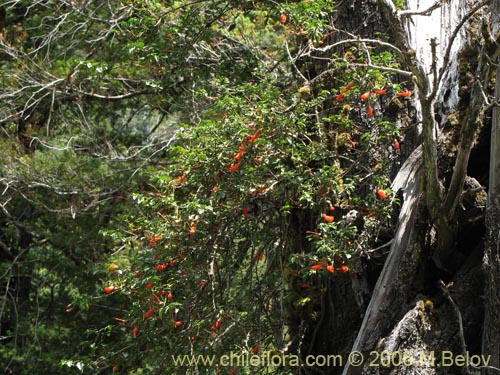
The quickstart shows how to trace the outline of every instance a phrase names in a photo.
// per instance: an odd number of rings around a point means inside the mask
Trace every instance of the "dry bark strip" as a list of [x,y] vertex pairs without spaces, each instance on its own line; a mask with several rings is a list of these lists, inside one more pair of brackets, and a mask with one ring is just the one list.
[[[377,341],[389,327],[394,317],[387,314],[396,314],[398,310],[393,307],[396,301],[401,299],[398,295],[401,284],[399,282],[400,264],[404,254],[412,240],[417,216],[418,201],[421,194],[420,177],[422,162],[422,148],[418,147],[410,156],[401,168],[392,185],[394,191],[403,190],[404,203],[401,209],[398,221],[398,225],[389,255],[376,285],[357,337],[352,348],[352,352],[357,351],[364,353],[371,350]],[[342,375],[358,374],[362,367],[352,367],[347,363]]]

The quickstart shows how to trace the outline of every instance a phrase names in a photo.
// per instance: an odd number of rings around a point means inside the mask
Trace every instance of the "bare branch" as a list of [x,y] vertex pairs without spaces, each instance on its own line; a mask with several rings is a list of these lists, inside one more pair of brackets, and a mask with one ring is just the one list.
[[436,2],[426,9],[421,11],[413,11],[411,10],[399,11],[398,14],[401,17],[422,16],[430,16],[434,10],[440,7],[441,7],[442,0],[436,0]]
[[389,48],[394,50],[400,54],[401,50],[393,44],[376,39],[364,38],[358,38],[356,39],[348,39],[342,40],[327,46],[321,48],[313,47],[310,48],[310,52],[303,55],[308,55],[312,52],[319,52],[323,53],[335,48],[341,45],[348,44],[363,44],[367,43]]

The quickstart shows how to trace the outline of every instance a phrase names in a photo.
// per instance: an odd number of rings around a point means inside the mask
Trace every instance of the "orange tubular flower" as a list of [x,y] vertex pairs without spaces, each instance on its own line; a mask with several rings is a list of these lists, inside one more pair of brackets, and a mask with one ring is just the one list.
[[397,94],[399,97],[408,97],[412,96],[412,92],[411,90],[408,90],[400,92]]
[[375,90],[375,94],[379,95],[383,95],[387,94],[387,91],[389,90],[385,89],[377,89],[379,90]]
[[196,227],[193,223],[190,228],[189,233],[190,236],[194,236],[196,233]]
[[345,93],[351,90],[354,86],[354,81],[352,81],[340,92],[344,94]]
[[156,267],[157,270],[159,271],[163,271],[167,268],[167,264],[165,263],[161,263],[163,264],[158,264]]
[[317,271],[323,268],[323,264],[319,263],[321,264],[318,264],[311,266],[311,270],[316,271]]
[[333,265],[328,265],[326,268],[327,271],[331,273],[334,273],[335,269]]
[[103,287],[105,288],[103,289],[106,294],[110,294],[114,292],[116,288],[114,285],[110,285],[112,286]]
[[145,317],[146,319],[151,317],[154,313],[156,309],[156,307],[152,307],[151,309],[147,311],[144,315],[144,319]]
[[139,330],[138,326],[134,326],[132,333],[133,337],[137,337]]
[[370,94],[370,91],[368,91],[360,95],[360,99],[363,101],[367,100]]
[[240,167],[241,165],[241,163],[237,163],[233,165],[229,168],[229,171],[232,173],[236,172]]
[[334,216],[330,216],[330,215],[323,214],[322,216],[325,221],[329,223],[332,223],[334,220],[335,219]]
[[251,143],[253,143],[259,138],[262,131],[260,129],[256,131],[251,137],[248,142]]
[[238,153],[235,155],[234,160],[238,161],[239,160],[242,158],[245,153],[245,150],[241,149],[240,149]]
[[280,22],[281,24],[285,24],[287,21],[287,16],[286,14],[282,14],[280,17]]
[[340,270],[344,273],[350,272],[349,271],[349,267],[346,265],[342,265],[340,268]]
[[387,193],[383,190],[382,189],[378,189],[377,191],[377,195],[382,199],[387,199],[388,197]]
[[367,109],[368,115],[371,119],[372,118],[374,117],[374,113],[373,109],[371,105],[368,105]]
[[218,320],[212,324],[211,327],[212,330],[217,330],[222,325],[222,321],[220,320]]
[[395,140],[394,142],[394,146],[395,150],[400,150],[400,144],[398,140]]
[[342,94],[337,95],[336,100],[337,103],[339,103],[343,100],[344,94],[345,93],[340,93]]

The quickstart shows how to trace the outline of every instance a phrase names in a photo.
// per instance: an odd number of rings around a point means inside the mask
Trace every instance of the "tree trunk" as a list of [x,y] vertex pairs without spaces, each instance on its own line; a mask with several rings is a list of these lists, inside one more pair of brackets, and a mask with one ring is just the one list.
[[[473,219],[463,220],[472,213],[463,205],[467,192],[482,189],[475,179],[467,176],[467,167],[480,123],[478,119],[483,101],[483,91],[490,80],[488,58],[491,54],[486,40],[478,59],[471,60],[469,70],[460,71],[460,53],[465,60],[468,55],[462,51],[471,48],[466,44],[455,45],[456,55],[452,55],[451,40],[438,40],[437,44],[444,49],[444,56],[434,56],[428,61],[429,67],[423,64],[424,58],[417,56],[415,60],[412,53],[403,55],[403,60],[414,73],[418,89],[423,133],[423,184],[428,217],[417,209],[418,185],[405,194],[405,203],[401,211],[398,229],[391,251],[374,291],[353,349],[364,358],[364,362],[355,366],[347,362],[343,374],[407,374],[411,373],[442,374],[469,373],[473,365],[443,365],[442,358],[480,352],[480,338],[478,334],[482,325],[483,303],[476,291],[484,286],[479,260],[483,251],[481,236],[483,226],[481,214]],[[395,35],[395,43],[403,51],[409,50],[409,43],[398,14],[392,2],[380,0],[381,7],[387,18]],[[445,103],[449,95],[439,96],[438,92],[449,93],[468,75],[475,77],[458,94],[463,111],[458,113],[461,119],[459,130],[437,128],[452,118],[456,103]],[[492,319],[498,315],[500,297],[496,287],[499,281],[498,225],[495,239],[494,265],[490,285],[496,301],[490,315]],[[461,27],[485,4],[466,3],[464,22]],[[406,356],[406,361],[413,361],[412,366],[399,365],[393,361],[386,367],[381,361],[384,353],[394,360]],[[490,323],[496,327],[490,335],[492,341],[498,341],[500,322],[497,318]],[[445,75],[448,65],[438,66],[437,60],[446,64],[455,59],[459,62],[451,65],[457,70]],[[407,227],[409,214],[419,213],[418,218],[411,218],[417,227]],[[465,246],[463,242],[465,232],[476,239]],[[433,269],[428,259],[432,255],[437,266],[445,272]],[[441,35],[458,37],[454,30],[447,29]],[[498,212],[487,224],[500,223]],[[476,20],[467,26],[479,33]],[[455,155],[457,160],[452,170],[451,163],[455,162],[455,157],[443,158],[448,153]],[[442,188],[448,180],[450,188],[445,193]],[[460,138],[458,150],[453,142]],[[453,6],[449,4],[440,4],[444,9]],[[470,189],[464,193],[464,182]],[[483,360],[477,367],[488,365]],[[436,108],[441,110],[438,118]]]
[[[485,310],[482,354],[491,356],[490,366],[500,369],[500,317],[498,313],[500,309],[500,267],[500,108],[498,104],[500,97],[500,58],[496,59],[496,74],[495,97],[496,104],[493,108],[491,139],[490,172],[488,202],[486,220],[487,234],[484,261],[484,267],[486,275],[485,302]],[[492,33],[496,38],[500,30],[500,0],[494,0],[492,8]],[[499,374],[499,370],[485,369],[482,375]]]
[[[484,302],[478,290],[485,288],[481,262],[484,250],[484,211],[482,202],[484,189],[476,179],[477,175],[468,176],[469,158],[478,156],[473,151],[481,147],[478,132],[482,124],[481,111],[490,78],[488,71],[490,50],[485,44],[480,52],[482,41],[477,13],[487,3],[464,0],[453,2],[419,2],[425,5],[406,13],[399,13],[391,0],[358,0],[339,4],[334,25],[361,37],[372,37],[382,29],[384,33],[391,33],[391,41],[401,52],[402,67],[413,73],[408,85],[415,85],[419,95],[415,101],[418,113],[415,120],[423,130],[419,135],[421,146],[407,144],[410,155],[399,171],[392,185],[393,191],[401,191],[403,203],[388,257],[373,289],[368,307],[361,302],[358,309],[351,303],[357,292],[359,280],[351,279],[352,292],[344,279],[315,301],[314,312],[320,312],[318,319],[313,319],[309,311],[295,311],[295,324],[302,328],[293,332],[300,338],[289,348],[303,355],[342,354],[344,368],[301,368],[301,374],[436,374],[457,374],[469,372],[471,366],[441,363],[442,358],[481,354],[481,332],[484,314]],[[484,341],[498,344],[500,322],[494,320],[500,307],[500,294],[495,286],[500,284],[498,239],[500,216],[498,211],[487,221],[491,228],[496,225],[496,237],[489,235],[496,247],[490,252],[492,259],[485,257],[485,264],[491,266],[487,283],[492,300],[489,313],[491,335],[485,334]],[[433,36],[424,31],[427,41],[420,37],[421,29],[411,27],[412,37],[419,39],[417,44],[410,37],[407,26],[414,24],[429,28],[437,22],[423,19],[441,7],[441,27]],[[365,359],[362,363],[352,364],[356,357],[348,357],[349,353],[357,353]],[[403,357],[414,362],[412,366],[397,364]],[[381,356],[389,354],[393,357],[387,367]],[[500,151],[492,152],[492,162],[497,162]],[[492,166],[491,179],[500,172]],[[366,19],[361,27],[355,20]],[[490,350],[498,352],[498,345]],[[332,39],[341,37],[333,33]]]

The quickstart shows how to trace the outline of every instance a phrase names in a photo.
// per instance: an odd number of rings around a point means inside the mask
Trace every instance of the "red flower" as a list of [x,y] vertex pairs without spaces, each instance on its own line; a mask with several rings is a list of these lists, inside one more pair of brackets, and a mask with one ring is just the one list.
[[253,347],[252,352],[253,354],[257,354],[259,351],[259,345],[257,344]]
[[144,314],[144,318],[146,318],[146,319],[151,317],[154,313],[156,309],[157,308],[153,306],[153,307]]
[[333,273],[335,270],[334,266],[332,265],[328,265],[326,268],[327,271]]
[[196,227],[193,223],[190,228],[189,233],[190,236],[194,236],[196,233]]
[[233,165],[229,168],[230,173],[231,172],[232,173],[236,171],[240,168],[241,164],[242,163],[237,163]]
[[354,81],[351,81],[342,91],[341,89],[341,94],[344,94],[349,91],[354,87]]
[[388,197],[387,193],[383,190],[382,189],[378,189],[377,191],[377,195],[382,199],[384,199],[388,198]]
[[156,267],[157,270],[160,271],[165,271],[163,270],[167,269],[167,264],[165,263],[161,263],[163,264],[158,264]]
[[360,99],[363,101],[367,100],[370,94],[370,91],[368,91],[360,95]]
[[379,95],[383,95],[387,94],[387,89],[377,89],[379,90],[375,90],[375,94]]
[[340,270],[344,273],[350,272],[349,271],[349,267],[346,265],[342,265],[340,268]]
[[249,211],[247,207],[244,207],[243,210],[243,214],[246,219],[249,215]]
[[261,131],[260,129],[256,131],[251,137],[248,141],[249,143],[253,143],[260,137]]
[[119,367],[115,365],[114,367],[113,365],[113,369],[112,367],[113,372],[119,372]]
[[334,211],[335,209],[336,208],[332,205],[330,205],[329,209],[330,211]]
[[309,287],[309,284],[307,283],[301,283],[300,286],[301,289],[305,289]]
[[229,374],[229,375],[233,375],[237,372],[238,368],[239,367],[234,367]]
[[244,156],[245,152],[245,150],[241,149],[240,150],[236,155],[235,154],[234,160],[238,161],[239,160]]
[[395,140],[394,142],[394,146],[395,150],[400,150],[400,144],[398,140]]
[[139,330],[138,326],[134,326],[132,333],[133,337],[137,337]]
[[323,264],[319,263],[321,264],[318,264],[311,266],[311,270],[315,271],[319,270],[323,268]]
[[147,283],[145,287],[147,288],[145,289],[151,289],[154,285],[154,283],[155,282],[151,281]]
[[371,105],[368,105],[367,109],[368,115],[371,119],[372,118],[374,117],[374,113],[373,109]]
[[212,324],[211,327],[212,330],[217,330],[222,324],[222,320],[218,320]]
[[149,246],[154,246],[157,242],[163,238],[163,234],[158,235],[154,236],[149,240]]
[[412,92],[411,90],[408,90],[400,92],[397,94],[399,97],[408,97],[412,96]]
[[176,326],[174,327],[179,327],[183,325],[183,322],[181,321],[175,321],[174,325]]
[[344,94],[342,93],[338,95],[337,95],[336,99],[335,99],[337,103],[339,103],[343,100],[344,96]]
[[281,24],[285,24],[287,21],[287,16],[286,14],[282,14],[280,17],[280,22]]
[[334,216],[326,215],[327,214],[322,214],[323,219],[328,223],[332,223],[334,220],[335,219]]
[[112,286],[103,287],[105,288],[103,289],[106,294],[110,294],[114,292],[116,288],[114,285],[110,285]]
[[167,296],[168,301],[169,300],[173,299],[174,296],[173,295],[170,291]]

